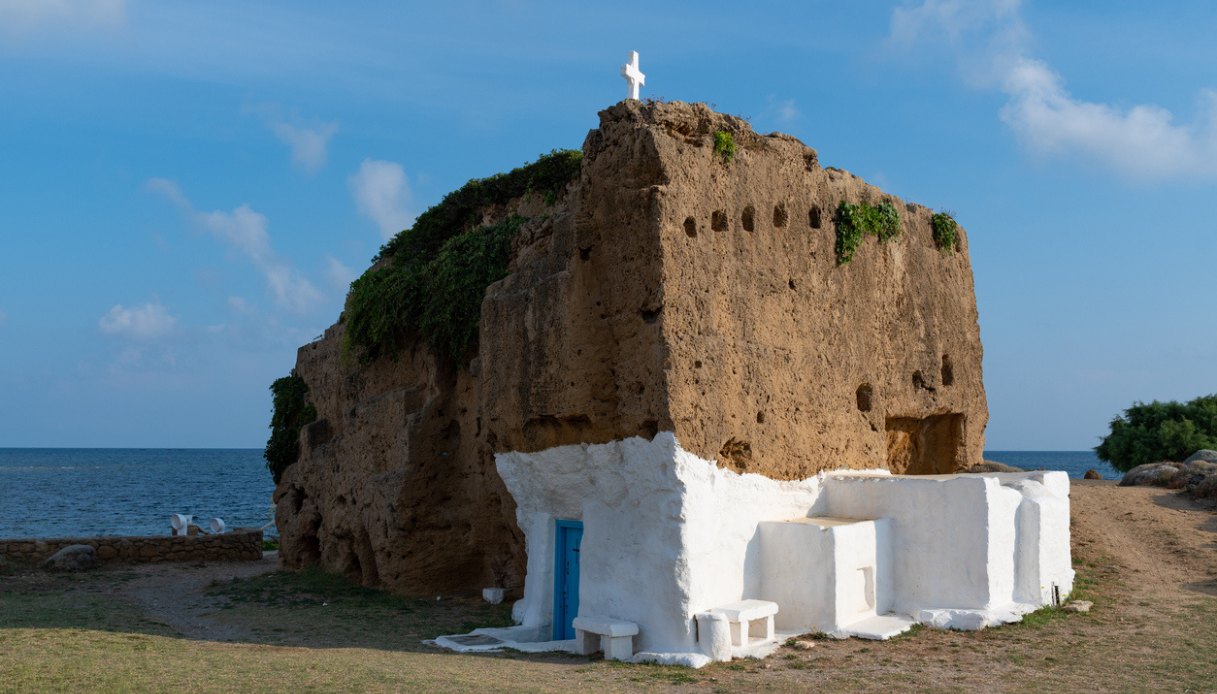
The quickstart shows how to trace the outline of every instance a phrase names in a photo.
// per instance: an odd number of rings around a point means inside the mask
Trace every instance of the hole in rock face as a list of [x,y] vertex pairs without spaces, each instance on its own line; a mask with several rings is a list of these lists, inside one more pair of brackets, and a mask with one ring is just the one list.
[[786,226],[788,221],[788,216],[786,208],[784,204],[779,204],[774,208],[773,215],[773,224],[775,228],[782,228]]
[[586,248],[579,248],[580,261],[585,261],[589,260],[591,251],[590,247]]
[[749,441],[740,441],[732,437],[724,444],[719,453],[719,460],[728,467],[740,472],[747,470],[752,459],[752,451]]
[[639,436],[648,440],[653,440],[658,432],[658,421],[653,419],[649,419],[642,422],[639,429]]
[[857,409],[861,412],[870,412],[873,407],[873,389],[870,384],[864,383],[857,388],[856,396]]
[[695,360],[694,364],[694,368],[701,368],[702,366],[702,361],[700,360]]
[[911,379],[913,385],[915,389],[933,392],[935,388],[927,384],[921,371],[917,370],[913,372]]
[[949,355],[945,354],[942,356],[941,375],[941,383],[945,386],[950,386],[954,384],[953,366]]
[[713,231],[726,231],[728,228],[728,218],[725,210],[717,210],[712,213],[711,224]]
[[662,311],[662,306],[654,309],[642,308],[639,312],[641,317],[647,324],[654,324]]
[[820,229],[822,226],[822,213],[820,208],[818,205],[812,206],[809,212],[809,224],[812,229]]
[[753,232],[755,228],[755,210],[753,206],[750,205],[745,207],[741,219],[744,231]]
[[794,290],[796,289],[796,285],[795,280],[792,279],[788,280],[788,285],[789,289]]
[[687,217],[683,224],[684,230],[687,236],[694,238],[697,236],[696,222],[693,217]]
[[765,416],[763,411],[758,411],[756,415],[756,422],[759,424],[763,424],[765,421]]

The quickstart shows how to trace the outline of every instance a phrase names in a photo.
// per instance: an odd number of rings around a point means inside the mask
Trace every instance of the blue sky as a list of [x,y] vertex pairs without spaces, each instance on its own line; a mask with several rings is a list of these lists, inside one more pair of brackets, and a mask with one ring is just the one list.
[[787,131],[819,150],[822,163],[848,169],[906,199],[953,211],[969,233],[985,353],[990,449],[1082,449],[1094,445],[1112,416],[1136,400],[1185,399],[1217,391],[1217,324],[1212,276],[1217,249],[1217,47],[1217,5],[1207,2],[1157,3],[929,0],[925,2],[682,3],[456,2],[153,2],[149,0],[0,0],[0,446],[260,447],[266,440],[270,381],[290,371],[296,349],[336,320],[348,284],[389,235],[465,180],[512,168],[554,148],[578,148],[602,109],[626,95],[617,69],[637,49],[648,81],[642,96],[705,102],[749,119],[759,132]]

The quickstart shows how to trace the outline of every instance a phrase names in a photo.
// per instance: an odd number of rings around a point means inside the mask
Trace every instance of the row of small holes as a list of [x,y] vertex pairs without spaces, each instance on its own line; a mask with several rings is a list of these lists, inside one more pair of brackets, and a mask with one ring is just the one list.
[[[727,231],[729,226],[728,217],[725,210],[715,210],[711,216],[711,229],[715,231]],[[744,229],[752,233],[755,229],[755,208],[750,205],[745,207],[741,215],[741,222]],[[773,227],[778,228],[784,228],[788,222],[788,215],[785,205],[781,204],[774,207],[773,216]],[[822,229],[822,212],[819,206],[812,206],[809,211],[808,216],[809,226],[814,229]],[[697,221],[691,216],[686,218],[683,225],[685,233],[690,237],[697,237]]]

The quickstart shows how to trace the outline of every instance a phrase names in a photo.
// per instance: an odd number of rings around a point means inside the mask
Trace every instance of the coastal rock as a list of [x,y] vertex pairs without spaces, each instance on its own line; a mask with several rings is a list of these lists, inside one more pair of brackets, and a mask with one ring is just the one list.
[[[343,322],[299,350],[295,371],[305,382],[318,419],[302,434],[300,459],[283,473],[275,492],[281,565],[290,568],[318,565],[368,584],[414,594],[467,593],[495,584],[513,595],[523,586],[525,552],[512,501],[495,469],[494,454],[674,433],[685,450],[734,470],[790,480],[828,469],[883,469],[910,474],[955,472],[980,462],[988,414],[981,376],[982,356],[967,238],[962,229],[952,250],[936,247],[929,209],[896,198],[842,170],[820,168],[816,152],[788,135],[757,135],[746,122],[697,104],[628,102],[607,108],[584,142],[581,174],[555,201],[533,194],[484,210],[482,223],[491,224],[517,213],[530,219],[519,229],[507,277],[487,287],[481,308],[476,359],[455,364],[416,342],[397,355],[362,364],[342,352]],[[837,264],[835,213],[840,203],[890,202],[900,215],[900,233],[885,243],[865,235],[851,263]],[[730,133],[736,153],[729,162],[713,150],[716,133]]]
[[1170,462],[1159,462],[1139,465],[1125,473],[1118,486],[1139,486],[1143,485],[1156,486],[1165,486],[1179,471],[1181,464]]
[[991,473],[996,472],[1001,473],[1020,472],[1024,472],[1023,468],[1019,468],[995,461],[985,460],[968,468],[965,472],[972,473]]
[[1089,469],[1084,473],[1083,478],[1089,480],[1103,480],[1102,474],[1098,471],[1094,469]]
[[1190,456],[1184,460],[1184,463],[1204,462],[1217,463],[1217,451],[1208,449],[1202,449],[1195,452]]
[[57,571],[80,571],[95,568],[97,564],[96,550],[92,546],[80,544],[65,546],[42,563],[42,568]]

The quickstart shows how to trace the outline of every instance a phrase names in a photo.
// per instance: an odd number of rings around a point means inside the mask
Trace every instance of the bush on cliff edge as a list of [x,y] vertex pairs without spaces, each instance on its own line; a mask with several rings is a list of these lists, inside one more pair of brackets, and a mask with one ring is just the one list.
[[299,439],[302,427],[314,421],[317,416],[315,406],[305,403],[305,396],[309,390],[307,384],[293,370],[290,375],[276,380],[270,386],[273,396],[273,412],[270,426],[271,434],[264,452],[264,456],[275,483],[277,484],[285,469],[297,461],[300,452]]
[[506,275],[513,241],[525,218],[512,217],[492,226],[480,226],[486,208],[503,205],[530,192],[542,194],[550,205],[579,172],[583,153],[571,150],[555,150],[533,163],[504,174],[471,181],[419,216],[415,224],[385,244],[374,261],[392,260],[368,271],[352,284],[345,316],[344,352],[356,354],[361,364],[394,354],[412,338],[420,338],[439,354],[460,363],[476,341],[482,299],[487,286]]
[[1181,461],[1196,450],[1217,448],[1217,394],[1199,397],[1187,403],[1167,402],[1136,403],[1111,421],[1111,431],[1094,450],[1100,459],[1110,462],[1118,470],[1126,472],[1140,465],[1162,461]]

